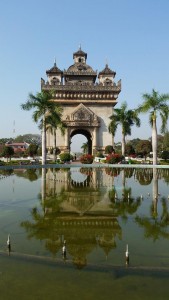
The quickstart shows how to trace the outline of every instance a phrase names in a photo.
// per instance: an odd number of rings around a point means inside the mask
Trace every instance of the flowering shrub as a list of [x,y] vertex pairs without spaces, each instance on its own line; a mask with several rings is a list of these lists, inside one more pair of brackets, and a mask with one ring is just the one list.
[[93,156],[89,154],[84,154],[83,157],[82,155],[80,159],[81,163],[85,164],[89,164],[93,163]]
[[115,154],[109,154],[106,158],[106,162],[110,164],[115,164],[120,162],[123,158],[123,156],[119,154],[113,153]]

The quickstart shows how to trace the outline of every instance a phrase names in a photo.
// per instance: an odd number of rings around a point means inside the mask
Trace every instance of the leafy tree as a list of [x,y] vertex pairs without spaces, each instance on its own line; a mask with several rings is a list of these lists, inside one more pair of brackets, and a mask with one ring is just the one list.
[[12,142],[14,140],[11,138],[1,138],[0,140],[0,144],[4,144],[10,141]]
[[125,148],[125,152],[128,156],[129,155],[135,154],[135,151],[133,146],[131,142],[129,143],[127,143]]
[[24,136],[22,135],[18,135],[14,140],[14,142],[21,143],[25,141],[24,138]]
[[151,152],[152,148],[151,142],[148,140],[140,140],[137,145],[136,148],[136,153],[139,154],[140,154],[145,157],[145,160],[148,153],[149,154]]
[[109,125],[109,132],[114,136],[116,132],[118,126],[120,123],[122,130],[122,154],[124,157],[125,153],[125,139],[126,135],[131,135],[131,126],[135,125],[134,124],[138,127],[140,126],[140,119],[138,118],[136,110],[127,110],[127,103],[125,102],[123,102],[120,108],[118,108],[114,109],[114,111],[111,117],[110,116],[111,121]]
[[105,148],[105,152],[106,154],[110,154],[114,152],[115,152],[113,146],[111,145],[107,145]]
[[15,142],[26,142],[30,144],[37,144],[37,145],[41,144],[41,135],[39,134],[25,134],[23,135],[19,135],[12,141]]
[[169,158],[169,151],[163,151],[161,155],[161,158],[165,160],[168,160]]
[[130,139],[129,144],[131,144],[134,150],[134,154],[136,151],[136,147],[138,143],[140,140],[139,138],[136,138],[131,140]]
[[169,94],[161,94],[161,95],[156,91],[153,89],[151,94],[146,94],[148,93],[143,94],[143,97],[144,101],[142,105],[140,105],[137,111],[142,113],[146,113],[149,112],[149,121],[152,128],[152,139],[153,159],[153,164],[157,165],[157,124],[156,126],[157,115],[159,112],[162,121],[161,132],[161,133],[165,133],[166,129],[167,122],[169,114],[169,107],[167,103],[169,99]]
[[14,154],[14,149],[12,147],[8,146],[4,146],[2,153],[2,156],[7,157],[7,160],[9,157],[11,161],[11,158]]
[[23,104],[21,104],[21,109],[30,111],[28,110],[34,109],[33,115],[32,116],[34,121],[36,122],[40,121],[42,124],[42,164],[45,164],[46,162],[46,119],[47,115],[51,114],[55,111],[56,107],[56,104],[52,101],[51,101],[53,97],[53,92],[51,91],[42,91],[34,95],[31,93],[30,93],[27,101]]
[[37,155],[38,145],[34,144],[30,144],[27,150],[26,151],[26,152],[29,156],[34,157],[34,155]]

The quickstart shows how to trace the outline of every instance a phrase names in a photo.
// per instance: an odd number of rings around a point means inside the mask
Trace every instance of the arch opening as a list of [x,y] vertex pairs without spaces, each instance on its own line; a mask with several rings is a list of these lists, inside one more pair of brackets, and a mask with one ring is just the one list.
[[[73,131],[70,136],[70,151],[73,152],[82,152],[88,154],[92,154],[92,140],[91,133],[86,130],[82,129],[77,129]],[[78,150],[80,151],[77,151]]]

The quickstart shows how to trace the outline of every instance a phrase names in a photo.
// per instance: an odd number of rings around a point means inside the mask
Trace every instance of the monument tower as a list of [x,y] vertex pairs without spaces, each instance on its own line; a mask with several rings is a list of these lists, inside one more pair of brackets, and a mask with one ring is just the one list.
[[[88,139],[88,150],[90,154],[94,154],[97,152],[104,152],[105,147],[108,145],[113,145],[112,136],[108,131],[108,126],[110,122],[109,118],[113,112],[113,108],[117,102],[118,96],[121,90],[121,79],[115,84],[114,80],[116,73],[109,68],[108,64],[106,64],[104,69],[98,73],[95,71],[86,63],[87,59],[87,54],[80,47],[77,52],[73,53],[74,63],[66,70],[60,70],[57,66],[55,62],[53,67],[46,71],[47,77],[47,81],[41,78],[41,90],[54,90],[55,94],[53,101],[62,106],[63,110],[62,120],[67,126],[66,131],[63,137],[58,129],[56,133],[57,148],[58,146],[62,152],[66,152],[70,151],[71,138],[77,134],[82,134]],[[47,148],[49,149],[54,147],[54,137],[51,132],[47,132]]]

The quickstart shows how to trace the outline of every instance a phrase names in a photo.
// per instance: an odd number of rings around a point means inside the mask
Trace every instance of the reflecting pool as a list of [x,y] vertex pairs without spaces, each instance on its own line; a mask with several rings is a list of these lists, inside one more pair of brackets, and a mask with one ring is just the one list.
[[[1,299],[61,299],[108,299],[112,297],[138,299],[167,299],[169,295],[169,169],[142,168],[89,168],[73,166],[69,168],[37,168],[6,170],[0,169],[0,283]],[[10,236],[11,250],[7,246],[8,234]],[[129,262],[126,258],[127,246],[129,251]],[[66,254],[62,255],[62,249],[65,244]]]

